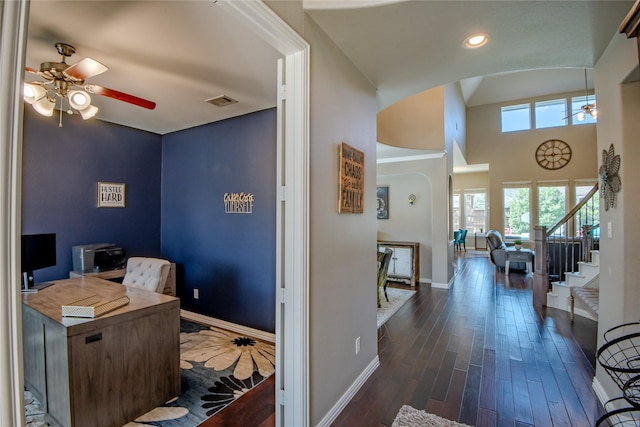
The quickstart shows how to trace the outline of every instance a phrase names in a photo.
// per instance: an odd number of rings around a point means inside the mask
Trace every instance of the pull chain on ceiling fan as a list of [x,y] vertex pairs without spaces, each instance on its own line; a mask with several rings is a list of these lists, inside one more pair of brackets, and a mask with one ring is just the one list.
[[68,65],[65,59],[75,53],[76,49],[68,44],[59,42],[54,45],[62,57],[61,62],[42,62],[39,71],[28,67],[24,68],[28,72],[42,77],[47,81],[38,81],[24,82],[24,100],[34,108],[39,114],[51,117],[59,99],[60,121],[59,126],[62,126],[62,115],[65,99],[68,105],[67,113],[72,114],[76,111],[86,120],[95,116],[99,108],[91,104],[90,93],[111,98],[149,109],[153,110],[157,104],[151,101],[101,86],[85,83],[86,79],[107,71],[108,67],[91,58],[85,58],[73,65]]

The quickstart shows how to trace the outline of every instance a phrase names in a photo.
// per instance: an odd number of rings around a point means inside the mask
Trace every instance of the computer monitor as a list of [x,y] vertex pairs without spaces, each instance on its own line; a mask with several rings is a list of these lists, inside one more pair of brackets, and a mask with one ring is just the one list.
[[34,278],[33,271],[44,268],[51,267],[56,265],[56,233],[48,233],[44,234],[22,234],[22,259],[23,289],[27,290],[34,287]]

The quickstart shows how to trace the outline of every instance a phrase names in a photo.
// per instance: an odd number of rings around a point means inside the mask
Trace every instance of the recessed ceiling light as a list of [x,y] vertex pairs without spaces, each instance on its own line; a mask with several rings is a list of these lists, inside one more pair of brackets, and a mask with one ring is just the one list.
[[478,48],[483,46],[488,43],[489,39],[488,35],[483,33],[474,34],[469,36],[464,40],[463,45],[465,48],[472,49]]

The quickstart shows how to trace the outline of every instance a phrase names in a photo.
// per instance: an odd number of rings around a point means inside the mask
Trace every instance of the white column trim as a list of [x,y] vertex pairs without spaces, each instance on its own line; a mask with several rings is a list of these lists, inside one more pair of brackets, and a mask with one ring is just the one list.
[[21,99],[29,6],[29,2],[21,1],[0,1],[2,23],[0,27],[0,183],[0,223],[0,302],[0,388],[0,426],[24,425],[24,417],[21,304],[20,289],[20,270],[21,191],[23,110]]
[[276,283],[277,289],[276,334],[276,426],[308,427],[310,423],[309,369],[309,303],[308,299],[309,279],[309,75],[309,45],[275,13],[259,0],[245,1],[217,0],[217,4],[284,55],[284,59],[280,63],[279,79],[283,79],[282,86],[278,88],[278,186]]

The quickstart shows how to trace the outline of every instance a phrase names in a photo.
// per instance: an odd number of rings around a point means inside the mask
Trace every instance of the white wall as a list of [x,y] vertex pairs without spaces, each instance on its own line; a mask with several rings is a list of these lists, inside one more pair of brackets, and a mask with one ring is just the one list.
[[[417,173],[404,173],[397,175],[382,175],[378,171],[377,182],[378,186],[389,186],[389,219],[381,219],[377,221],[378,240],[391,241],[420,242],[420,282],[431,282],[432,274],[432,228],[433,220],[432,216],[433,198],[431,182],[426,175]],[[414,194],[416,199],[413,205],[409,204],[408,198],[409,194]]]
[[[638,56],[636,39],[627,40],[623,33],[615,36],[596,65],[594,75],[599,114],[598,121],[598,164],[600,164],[602,150],[609,150],[610,144],[614,145],[616,154],[621,155],[621,169],[622,189],[617,195],[617,204],[606,212],[601,205],[600,217],[603,228],[603,237],[600,243],[600,307],[598,327],[598,347],[604,344],[603,333],[609,329],[625,322],[637,322],[640,317],[640,281],[640,252],[637,245],[640,238],[640,227],[637,214],[640,210],[640,193],[636,187],[640,179],[640,170],[637,166],[640,156],[638,137],[640,133],[640,90],[637,81]],[[607,396],[600,399],[617,397],[622,394],[601,366],[596,366],[596,383],[602,387]],[[625,85],[621,84],[634,71],[636,83]],[[612,236],[608,239],[606,231],[608,222],[612,224]]]
[[[311,125],[310,234],[310,295],[311,425],[317,425],[356,379],[377,356],[376,300],[377,284],[376,236],[375,117],[377,106],[374,89],[310,18],[305,18],[304,38],[311,44]],[[365,208],[363,214],[338,214],[338,147],[343,141],[365,153]],[[361,336],[361,352],[355,356],[355,339]]]

